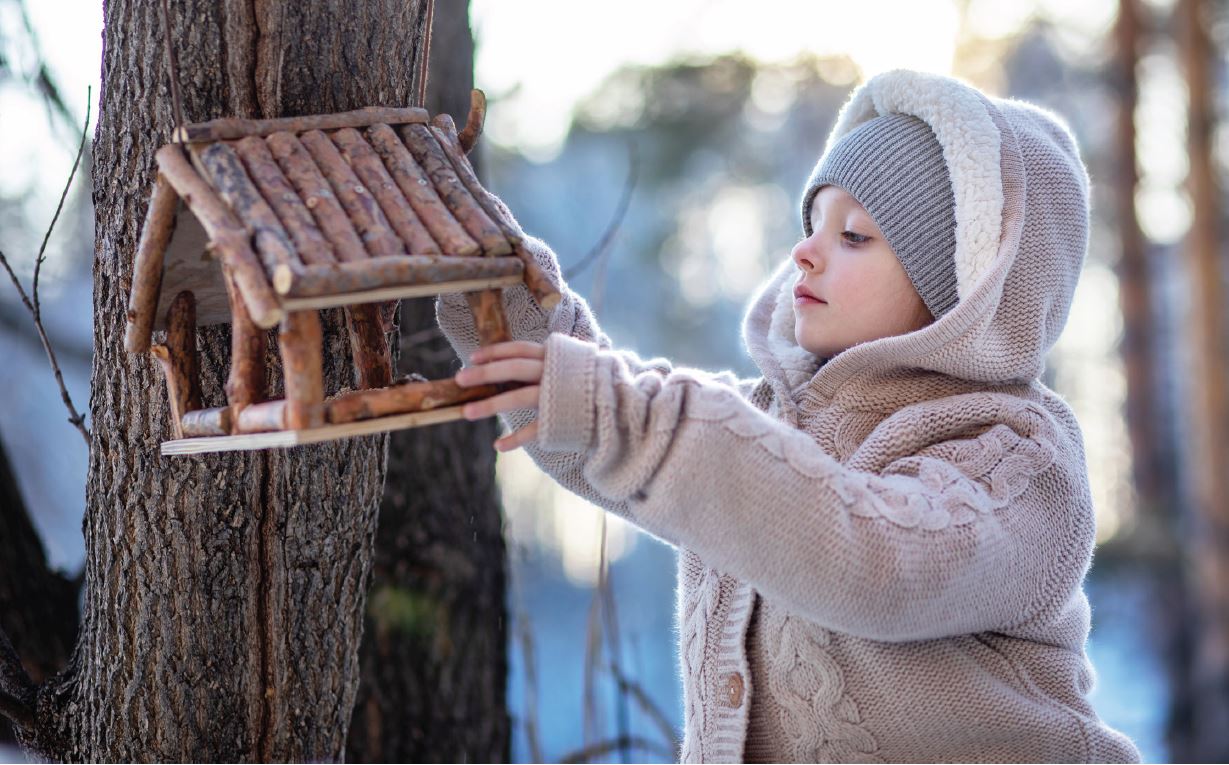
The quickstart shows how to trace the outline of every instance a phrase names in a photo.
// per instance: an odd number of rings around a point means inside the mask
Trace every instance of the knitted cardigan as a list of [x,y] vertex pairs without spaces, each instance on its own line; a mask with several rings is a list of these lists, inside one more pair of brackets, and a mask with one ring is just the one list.
[[[763,376],[752,380],[680,367],[613,349],[582,299],[563,285],[556,258],[541,241],[529,240],[534,256],[559,284],[565,299],[544,312],[520,285],[502,291],[512,336],[546,344],[540,407],[503,416],[509,429],[539,418],[538,441],[525,449],[560,484],[679,548],[677,611],[684,699],[683,761],[939,762],[996,761],[1137,762],[1140,755],[1128,738],[1102,723],[1086,698],[1095,676],[1084,652],[1091,612],[1081,585],[1094,549],[1094,516],[1079,425],[1067,405],[1037,379],[1067,317],[1088,240],[1088,181],[1072,137],[1056,117],[1024,102],[991,99],[953,79],[893,71],[864,84],[843,108],[827,146],[864,120],[889,112],[911,113],[929,122],[943,148],[956,200],[958,306],[918,332],[863,343],[824,361],[804,351],[794,341],[791,287],[798,274],[787,257],[753,299],[744,318],[743,341]],[[449,295],[436,302],[438,323],[465,364],[479,342],[464,296]]]

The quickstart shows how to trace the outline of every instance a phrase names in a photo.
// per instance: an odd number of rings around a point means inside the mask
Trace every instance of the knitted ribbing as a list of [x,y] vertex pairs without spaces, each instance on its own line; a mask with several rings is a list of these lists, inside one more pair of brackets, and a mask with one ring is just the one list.
[[806,185],[802,203],[803,228],[811,236],[811,204],[818,190],[829,183],[845,189],[867,210],[885,236],[912,283],[933,316],[939,318],[953,308],[958,299],[954,254],[956,247],[953,191],[941,148],[928,124],[915,117],[902,114],[887,114],[861,124],[831,147],[816,165]]

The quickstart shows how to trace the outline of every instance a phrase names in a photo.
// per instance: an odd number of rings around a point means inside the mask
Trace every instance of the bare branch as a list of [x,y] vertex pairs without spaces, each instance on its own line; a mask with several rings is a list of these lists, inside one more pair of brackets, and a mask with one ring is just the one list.
[[91,97],[87,88],[87,110],[77,154],[71,171],[52,219],[45,234],[36,258],[30,294],[25,291],[1,249],[0,252],[0,263],[8,274],[23,303],[31,314],[40,340],[51,365],[54,376],[60,389],[62,399],[70,414],[68,421],[76,427],[84,439],[88,450],[90,443],[90,433],[85,424],[85,418],[75,407],[65,385],[62,372],[55,353],[42,323],[38,289],[40,270],[45,257],[44,253],[49,239],[62,210],[69,189],[75,176],[84,149],[90,115]]
[[630,143],[629,148],[629,164],[628,175],[624,185],[620,201],[611,220],[599,241],[582,259],[564,271],[564,280],[570,280],[580,273],[607,251],[627,212],[638,178],[638,156],[635,143]]
[[562,757],[560,763],[587,763],[617,750],[637,750],[656,755],[665,759],[673,759],[673,753],[657,743],[650,740],[634,736],[623,736],[600,742],[571,752]]
[[641,684],[625,676],[618,667],[612,663],[609,668],[621,692],[630,695],[640,708],[653,720],[666,740],[672,742],[676,749],[678,745],[677,734],[665,712],[653,701]]
[[33,302],[33,309],[35,321],[40,323],[41,319],[38,291],[38,285],[41,266],[45,259],[45,249],[63,208],[65,200],[76,174],[85,146],[92,103],[92,87],[87,87],[87,107],[80,140],[74,162],[67,181],[63,189],[53,217],[45,233],[36,258],[31,290]]

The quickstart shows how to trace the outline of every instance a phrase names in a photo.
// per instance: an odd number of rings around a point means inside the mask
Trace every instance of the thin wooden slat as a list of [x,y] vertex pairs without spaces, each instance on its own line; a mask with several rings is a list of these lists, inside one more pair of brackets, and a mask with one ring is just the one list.
[[307,131],[300,136],[300,140],[332,188],[336,197],[354,225],[369,256],[392,255],[406,251],[404,245],[393,231],[389,222],[372,195],[359,180],[328,136],[319,131]]
[[373,196],[398,237],[406,244],[408,251],[414,254],[431,255],[441,255],[440,247],[401,192],[380,158],[357,130],[346,128],[332,133],[331,138],[359,180]]
[[561,295],[545,272],[524,244],[525,235],[516,223],[501,214],[496,204],[478,179],[462,147],[451,117],[443,113],[435,118],[430,129],[462,183],[484,210],[499,227],[512,246],[514,254],[524,262],[526,286],[540,305],[549,310],[561,301]]
[[375,123],[398,124],[427,121],[428,113],[422,108],[368,107],[344,113],[255,120],[236,118],[225,118],[185,125],[174,131],[173,140],[178,143],[210,142],[220,140],[236,139],[248,136],[267,136],[277,132],[297,133],[309,130],[328,130],[349,127],[364,127]]
[[327,425],[318,428],[204,438],[191,438],[164,442],[161,446],[163,456],[279,448],[286,448],[429,425],[464,419],[462,405],[446,408],[384,417],[337,425]]
[[133,267],[132,285],[126,317],[125,346],[130,353],[149,352],[162,280],[165,251],[173,233],[179,196],[160,172],[155,181]]
[[343,262],[367,259],[368,255],[356,229],[338,200],[329,182],[321,173],[308,151],[294,134],[279,131],[269,136],[265,141],[284,174],[298,193],[324,235],[332,245],[337,260]]
[[427,284],[521,274],[524,264],[516,257],[482,258],[438,256],[400,255],[325,266],[309,266],[297,272],[282,271],[275,274],[274,282],[278,293],[292,297],[311,297],[342,292],[353,292],[397,285]]
[[183,154],[182,146],[167,145],[157,151],[156,158],[160,170],[200,223],[209,237],[212,248],[225,264],[229,266],[254,322],[263,329],[276,326],[284,314],[260,262],[250,245],[245,229]]
[[505,255],[512,252],[512,247],[499,227],[490,218],[461,182],[435,137],[426,125],[415,124],[405,126],[400,130],[400,134],[416,160],[428,174],[437,192],[454,216],[480,245],[484,255],[491,256]]
[[378,124],[369,128],[368,134],[371,144],[384,163],[387,169],[418,216],[446,255],[473,256],[481,254],[481,247],[456,220],[436,191],[429,177],[389,125]]
[[247,229],[269,277],[280,267],[296,270],[302,268],[303,264],[287,232],[246,171],[242,161],[234,149],[226,143],[218,142],[210,144],[192,144],[189,149],[194,161],[198,167],[211,181],[213,187]]
[[256,187],[282,224],[304,264],[313,265],[334,263],[338,260],[329,241],[317,226],[311,214],[295,189],[283,173],[265,141],[257,137],[247,137],[235,143],[235,148]]
[[287,311],[318,309],[407,298],[436,296],[441,294],[462,293],[489,289],[509,287],[523,282],[522,275],[516,275],[433,284],[392,286],[356,292],[300,298],[284,297],[283,303]]

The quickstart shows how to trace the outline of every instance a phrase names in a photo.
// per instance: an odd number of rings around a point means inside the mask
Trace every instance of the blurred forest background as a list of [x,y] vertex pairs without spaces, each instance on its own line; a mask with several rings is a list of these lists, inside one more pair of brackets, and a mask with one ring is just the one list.
[[[738,337],[744,302],[800,235],[797,196],[849,91],[863,78],[896,65],[955,74],[996,95],[1026,99],[1055,110],[1070,121],[1094,182],[1091,251],[1066,331],[1051,356],[1046,382],[1069,401],[1083,426],[1099,527],[1097,557],[1086,587],[1094,610],[1089,652],[1098,673],[1093,702],[1106,722],[1132,736],[1148,761],[1229,759],[1229,332],[1225,193],[1229,155],[1229,2],[1202,0],[951,1],[787,4],[695,0],[666,4],[471,1],[470,15],[477,45],[475,79],[491,101],[481,158],[487,185],[506,200],[526,229],[558,252],[571,287],[588,298],[615,344],[691,366],[755,374]],[[674,758],[681,706],[674,639],[674,551],[558,488],[517,451],[497,460],[511,566],[508,694],[515,760]],[[26,284],[77,148],[90,83],[96,100],[102,5],[96,0],[0,0],[0,247]],[[51,565],[71,580],[80,575],[86,448],[70,424],[32,322],[10,284],[0,280],[0,478],[19,487]],[[90,399],[92,206],[85,159],[41,268],[42,318],[78,410]]]

